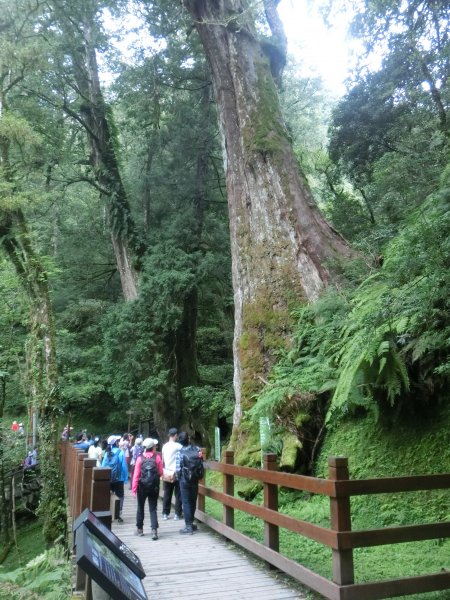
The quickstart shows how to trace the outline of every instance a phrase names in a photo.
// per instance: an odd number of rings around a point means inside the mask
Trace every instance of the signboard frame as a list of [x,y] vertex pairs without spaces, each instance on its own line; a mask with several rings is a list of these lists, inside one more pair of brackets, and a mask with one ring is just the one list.
[[74,522],[72,531],[76,532],[75,541],[75,545],[78,546],[78,531],[83,524],[91,531],[112,551],[119,557],[124,564],[128,567],[141,579],[146,576],[139,557],[96,517],[94,513],[86,508],[77,518]]
[[141,578],[126,564],[121,560],[121,556],[108,546],[101,537],[97,536],[95,530],[90,528],[85,521],[77,529],[76,560],[78,566],[114,600],[148,600]]

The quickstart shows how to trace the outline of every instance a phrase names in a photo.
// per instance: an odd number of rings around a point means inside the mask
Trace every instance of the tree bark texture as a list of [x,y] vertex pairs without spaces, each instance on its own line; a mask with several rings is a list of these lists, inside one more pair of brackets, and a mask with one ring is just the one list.
[[[83,21],[75,32],[73,22],[67,23],[64,16],[60,17],[65,37],[69,40],[68,49],[72,63],[77,92],[81,99],[80,113],[78,119],[85,128],[91,152],[90,161],[95,170],[95,176],[102,195],[106,202],[108,211],[108,224],[110,228],[112,244],[125,301],[136,299],[138,292],[138,274],[135,264],[138,247],[135,224],[131,212],[126,191],[121,177],[118,159],[114,145],[114,134],[108,114],[108,110],[100,85],[93,29],[94,15],[84,15]],[[69,114],[74,115],[70,108]]]
[[[257,37],[248,2],[244,0],[183,0],[184,5],[190,13],[202,42],[211,68],[221,134],[228,196],[235,310],[234,357],[234,382],[236,401],[234,424],[236,429],[273,363],[274,354],[291,331],[288,307],[293,300],[315,301],[326,284],[333,280],[337,261],[352,254],[347,244],[328,224],[317,209],[305,179],[299,169],[281,113],[271,63],[274,50],[280,52],[279,34],[261,43]],[[276,7],[277,2],[265,1],[265,10]]]
[[30,332],[26,350],[27,362],[27,379],[31,403],[38,409],[40,429],[39,459],[43,483],[40,508],[44,521],[44,534],[47,542],[51,543],[66,534],[64,483],[60,472],[57,449],[57,433],[56,429],[59,406],[58,377],[54,334],[53,316],[46,273],[39,258],[33,249],[25,219],[20,209],[9,211],[0,209],[0,244],[13,264],[18,277],[27,294],[30,305]]

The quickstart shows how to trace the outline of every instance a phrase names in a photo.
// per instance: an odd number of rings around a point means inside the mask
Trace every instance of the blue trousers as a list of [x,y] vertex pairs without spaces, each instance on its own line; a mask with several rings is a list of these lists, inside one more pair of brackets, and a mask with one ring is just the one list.
[[181,479],[179,483],[183,510],[186,527],[192,527],[193,522],[195,513],[197,500],[198,490],[198,481],[192,482],[187,482]]

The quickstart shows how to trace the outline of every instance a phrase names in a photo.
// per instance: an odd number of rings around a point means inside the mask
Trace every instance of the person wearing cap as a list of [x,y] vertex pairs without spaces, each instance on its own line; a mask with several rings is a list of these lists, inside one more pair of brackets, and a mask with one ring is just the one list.
[[115,455],[117,455],[117,461],[119,464],[118,474],[116,479],[111,481],[110,486],[111,493],[115,494],[120,499],[118,523],[123,523],[122,514],[124,499],[124,485],[128,478],[128,469],[124,454],[118,447],[118,442],[121,436],[113,435],[108,437],[106,450],[104,453],[101,465],[103,467],[109,467],[113,466],[113,472],[114,468]]
[[176,441],[178,432],[176,428],[173,427],[168,430],[168,441],[164,444],[162,449],[163,475],[163,511],[162,516],[163,520],[168,520],[171,509],[171,505],[173,493],[175,492],[175,511],[174,520],[180,520],[182,513],[182,507],[179,483],[175,478],[176,454],[181,448],[181,444]]
[[[152,536],[153,541],[158,539],[158,528],[157,505],[159,494],[159,479],[163,473],[163,469],[161,457],[156,451],[157,440],[151,438],[147,438],[142,441],[143,453],[137,458],[133,475],[132,486],[132,493],[137,499],[136,530],[136,535],[143,536],[143,530],[145,502],[148,498]],[[140,482],[142,464],[145,459],[151,459],[155,456],[155,464],[157,472],[159,476],[155,485],[149,488],[145,488]]]

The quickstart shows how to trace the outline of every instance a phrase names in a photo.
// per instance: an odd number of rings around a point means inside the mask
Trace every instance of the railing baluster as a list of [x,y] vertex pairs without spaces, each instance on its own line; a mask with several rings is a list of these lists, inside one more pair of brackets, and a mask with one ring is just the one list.
[[[232,475],[224,474],[223,481],[223,492],[229,495],[234,496],[234,476]],[[230,507],[224,506],[224,524],[234,529],[234,509]],[[223,453],[223,463],[234,465],[234,451],[225,450]]]
[[[333,581],[340,585],[354,584],[353,550],[348,550],[332,549]],[[350,496],[341,496],[339,497],[330,497],[330,505],[331,529],[337,531],[351,531],[351,517]],[[349,480],[348,461],[347,457],[329,457],[328,461],[329,469],[329,479],[334,480]]]

